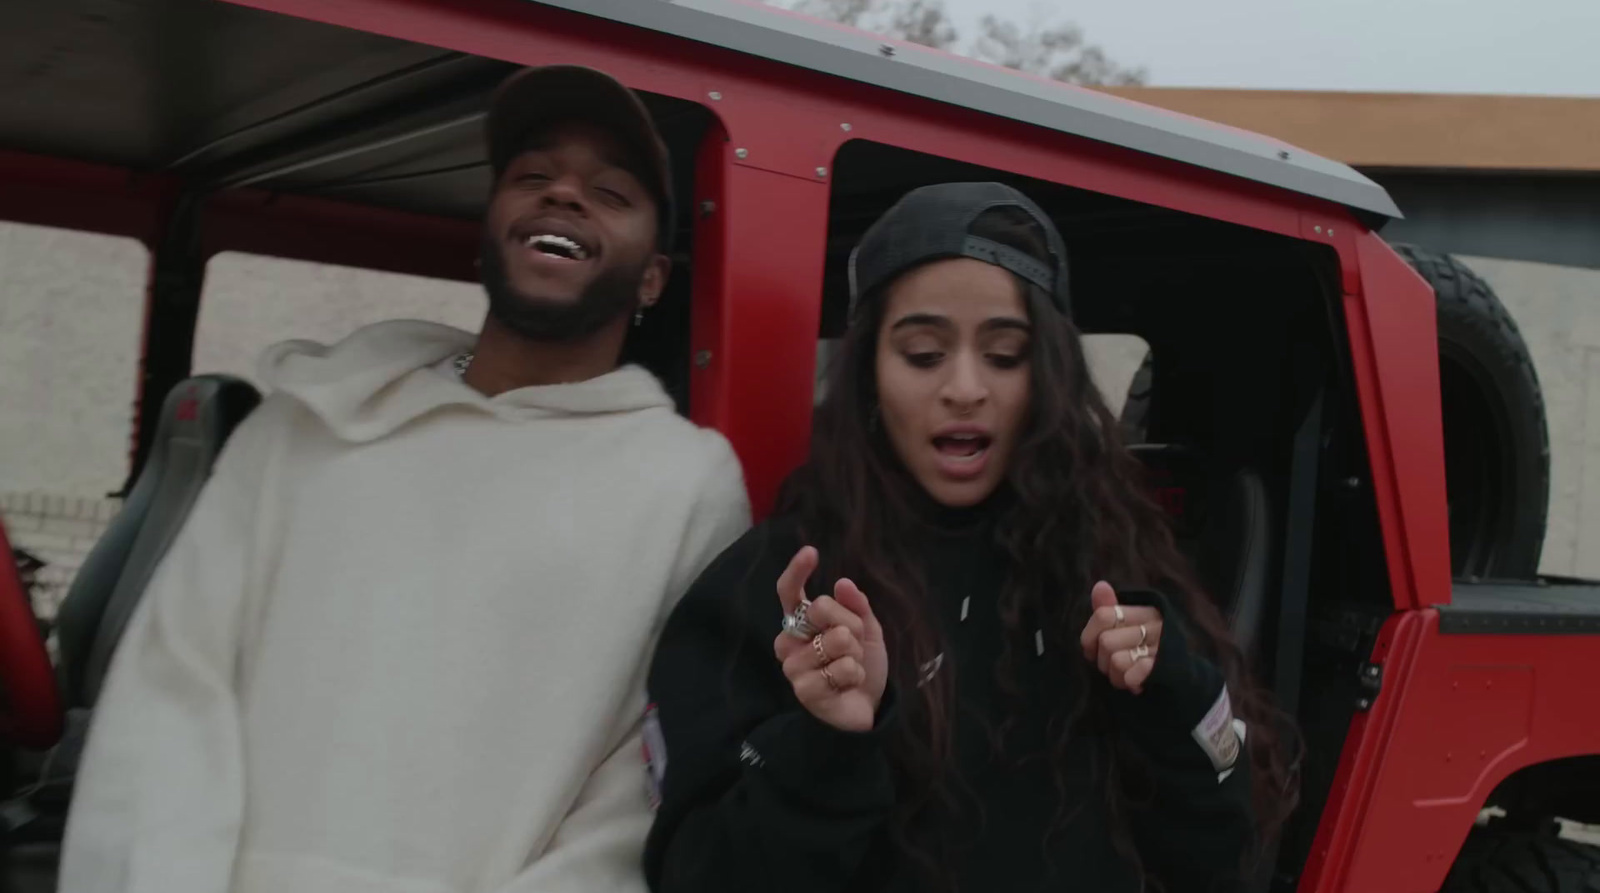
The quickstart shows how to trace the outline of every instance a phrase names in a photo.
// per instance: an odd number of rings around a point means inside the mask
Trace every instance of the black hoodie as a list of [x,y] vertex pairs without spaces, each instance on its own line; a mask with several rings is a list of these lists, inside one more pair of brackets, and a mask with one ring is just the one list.
[[[651,767],[661,776],[659,810],[645,852],[646,877],[655,893],[784,893],[882,893],[928,889],[929,885],[889,833],[897,786],[890,748],[902,712],[891,684],[873,731],[848,734],[817,720],[799,705],[772,651],[782,617],[774,582],[802,544],[795,521],[778,518],[751,531],[709,568],[670,615],[649,677],[653,719],[659,726]],[[1109,735],[1085,731],[1070,743],[1060,778],[1051,768],[1046,702],[1070,701],[1075,676],[1060,662],[1083,659],[1077,644],[1043,649],[1033,632],[1014,636],[1015,665],[1034,665],[1007,694],[995,673],[1007,635],[997,607],[1007,563],[982,512],[927,531],[923,550],[927,580],[945,645],[937,672],[955,673],[954,778],[947,786],[957,801],[920,845],[959,891],[1137,891],[1140,871],[1115,847],[1104,777]],[[1220,769],[1191,733],[1217,704],[1224,687],[1218,668],[1188,650],[1182,619],[1157,592],[1121,592],[1121,602],[1155,605],[1165,619],[1156,666],[1141,696],[1106,688],[1107,720],[1139,769],[1123,823],[1147,877],[1168,892],[1238,890],[1241,861],[1252,834],[1248,759]]]

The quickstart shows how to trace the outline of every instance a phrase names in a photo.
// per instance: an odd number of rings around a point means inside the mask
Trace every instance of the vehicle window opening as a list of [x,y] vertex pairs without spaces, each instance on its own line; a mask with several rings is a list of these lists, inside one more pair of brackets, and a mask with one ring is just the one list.
[[133,238],[0,221],[0,399],[0,434],[5,440],[4,460],[0,462],[0,512],[14,548],[26,554],[35,612],[48,629],[82,561],[120,504],[114,495],[128,470],[133,401],[135,397],[149,252]]

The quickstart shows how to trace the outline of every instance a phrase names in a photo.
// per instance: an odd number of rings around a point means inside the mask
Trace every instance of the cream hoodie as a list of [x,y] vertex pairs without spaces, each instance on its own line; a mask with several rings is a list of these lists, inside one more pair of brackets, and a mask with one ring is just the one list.
[[594,893],[643,890],[638,859],[651,816],[639,738],[644,673],[655,636],[671,605],[706,564],[750,523],[739,464],[723,438],[682,420],[653,376],[631,366],[581,384],[521,389],[486,399],[440,367],[471,342],[466,333],[425,323],[391,322],[364,329],[331,349],[298,341],[269,350],[262,371],[273,392],[237,431],[127,629],[95,717],[69,823],[60,886],[63,893]]

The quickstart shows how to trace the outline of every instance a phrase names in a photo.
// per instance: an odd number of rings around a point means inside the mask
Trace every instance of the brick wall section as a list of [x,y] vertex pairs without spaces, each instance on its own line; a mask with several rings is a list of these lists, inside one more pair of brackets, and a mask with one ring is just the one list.
[[48,564],[37,573],[33,592],[36,614],[51,620],[84,559],[121,506],[120,500],[112,498],[99,499],[33,492],[29,493],[0,493],[0,513],[13,546],[25,549]]

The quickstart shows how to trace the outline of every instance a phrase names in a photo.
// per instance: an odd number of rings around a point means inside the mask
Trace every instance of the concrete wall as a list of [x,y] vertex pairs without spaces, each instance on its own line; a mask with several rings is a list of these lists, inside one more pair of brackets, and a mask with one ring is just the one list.
[[1542,572],[1600,578],[1600,271],[1535,263],[1474,257],[1459,258],[1488,282],[1510,311],[1529,347],[1546,404],[1552,455],[1549,519],[1541,566]]
[[[49,614],[81,556],[115,506],[105,496],[121,487],[126,472],[134,386],[142,330],[146,260],[144,248],[131,240],[0,223],[0,509],[16,542],[53,564],[42,578],[40,609]],[[1549,408],[1553,461],[1550,524],[1543,565],[1546,572],[1600,577],[1600,272],[1526,263],[1463,258],[1494,286],[1514,314],[1532,351]],[[248,256],[224,255],[211,262],[197,335],[195,369],[253,376],[254,358],[265,345],[291,336],[332,342],[367,322],[400,317],[430,319],[470,329],[480,320],[485,302],[478,286]],[[1089,344],[1094,372],[1116,408],[1144,350],[1139,339],[1103,337]]]
[[41,492],[74,497],[101,497],[119,487],[126,468],[144,313],[145,249],[134,240],[0,223],[0,492]]
[[487,301],[478,284],[445,281],[227,253],[214,259],[208,267],[206,289],[197,326],[194,370],[231,373],[255,380],[255,363],[262,349],[279,341],[296,337],[331,344],[360,327],[383,319],[403,318],[432,320],[475,332],[481,324]]

